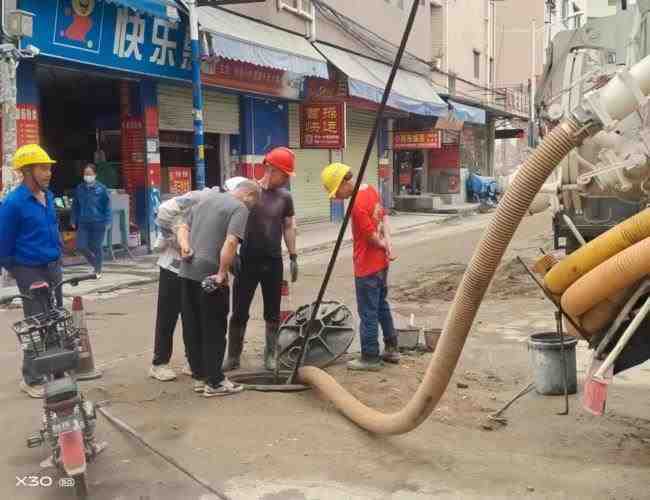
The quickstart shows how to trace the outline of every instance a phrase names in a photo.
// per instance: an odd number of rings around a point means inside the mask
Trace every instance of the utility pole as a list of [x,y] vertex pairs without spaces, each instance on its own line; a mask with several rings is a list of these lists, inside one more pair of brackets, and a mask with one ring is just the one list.
[[190,28],[192,71],[193,105],[194,146],[196,189],[204,189],[206,181],[205,145],[204,132],[203,107],[203,97],[201,75],[201,59],[199,39],[199,25],[197,7],[202,6],[208,6],[217,7],[227,5],[253,3],[262,3],[266,0],[184,0],[188,13]]
[[536,84],[536,38],[537,33],[536,24],[536,20],[534,17],[531,22],[531,70],[530,101],[530,126],[529,145],[533,148],[536,144],[535,131],[536,111],[535,106]]
[[195,173],[196,185],[197,189],[202,189],[205,187],[206,175],[204,131],[203,110],[203,101],[201,75],[201,65],[199,39],[199,29],[197,7],[196,0],[186,0],[189,16],[191,47],[192,71],[193,109],[194,143]]
[[0,45],[0,100],[2,120],[2,191],[0,195],[1,201],[20,181],[11,167],[11,161],[16,149],[16,71],[18,63],[17,50],[13,44],[8,43]]

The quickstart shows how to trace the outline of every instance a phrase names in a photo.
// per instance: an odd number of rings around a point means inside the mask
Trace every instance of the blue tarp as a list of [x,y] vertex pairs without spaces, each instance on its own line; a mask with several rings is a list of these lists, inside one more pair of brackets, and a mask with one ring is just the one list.
[[170,0],[106,0],[107,3],[111,3],[130,8],[137,11],[157,17],[161,18],[178,19],[178,11],[174,3]]
[[452,106],[453,110],[453,116],[461,121],[479,124],[486,124],[486,113],[483,109],[463,104],[458,103],[450,99],[449,102]]

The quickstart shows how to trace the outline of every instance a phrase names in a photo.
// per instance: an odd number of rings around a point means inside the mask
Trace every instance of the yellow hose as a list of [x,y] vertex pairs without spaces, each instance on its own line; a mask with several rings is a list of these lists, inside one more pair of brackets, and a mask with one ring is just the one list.
[[565,311],[572,316],[579,316],[594,308],[598,304],[629,287],[650,273],[650,238],[646,238],[622,251],[594,268],[574,283],[562,296],[562,305]]
[[301,367],[298,374],[299,382],[313,386],[323,396],[331,401],[348,418],[360,427],[377,434],[400,434],[408,432],[423,422],[434,409],[445,390],[458,361],[478,309],[504,253],[531,202],[550,174],[559,163],[586,135],[586,131],[579,132],[576,123],[569,119],[559,124],[524,163],[498,207],[475,252],[459,287],[445,322],[443,333],[422,381],[415,394],[403,409],[393,414],[384,414],[368,407],[356,399],[335,381],[330,375],[315,367]]
[[563,294],[573,283],[600,264],[615,255],[632,245],[650,236],[650,209],[646,209],[604,233],[580,248],[554,266],[544,279],[545,285],[550,292],[557,295]]

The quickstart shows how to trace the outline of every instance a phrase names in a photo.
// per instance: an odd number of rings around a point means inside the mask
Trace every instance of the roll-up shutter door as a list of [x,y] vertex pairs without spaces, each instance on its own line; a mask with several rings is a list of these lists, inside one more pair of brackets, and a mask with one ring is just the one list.
[[[343,154],[343,162],[350,166],[356,174],[359,172],[365,151],[375,119],[375,113],[358,110],[348,107],[347,116],[347,147]],[[375,141],[372,153],[371,153],[364,178],[366,183],[376,188],[378,187],[378,154],[377,141]]]
[[302,223],[309,222],[316,222],[330,220],[330,205],[329,200],[321,184],[320,175],[321,170],[330,162],[330,150],[312,149],[300,149],[300,126],[299,105],[295,103],[289,103],[289,145],[294,151],[296,155],[296,175],[291,181],[291,190],[295,207],[297,220]]
[[[159,114],[159,128],[163,130],[186,131],[193,131],[192,104],[192,89],[187,87],[167,85],[158,85]],[[207,133],[230,134],[239,134],[239,100],[237,95],[223,93],[210,89],[204,89],[203,95],[204,103],[204,129]]]

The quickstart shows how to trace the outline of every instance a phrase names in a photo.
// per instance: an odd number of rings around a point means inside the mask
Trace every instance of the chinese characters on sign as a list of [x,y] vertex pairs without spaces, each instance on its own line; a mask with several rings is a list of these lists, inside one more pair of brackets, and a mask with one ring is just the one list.
[[437,149],[441,149],[441,135],[439,131],[428,131],[406,132],[401,131],[394,133],[394,139],[393,141],[395,150]]
[[38,109],[37,106],[28,104],[19,104],[17,107],[17,119],[16,123],[17,127],[17,144],[19,147],[26,144],[36,144],[40,143],[39,123]]
[[169,194],[179,195],[184,194],[190,191],[192,186],[191,185],[192,181],[191,176],[191,169],[186,167],[168,167],[169,181]]
[[285,71],[259,66],[248,63],[223,59],[219,59],[215,61],[204,62],[202,66],[202,80],[205,84],[244,90],[248,90],[274,96],[295,99],[299,98],[299,85],[292,85]]
[[301,148],[312,149],[345,149],[346,145],[346,107],[345,103],[312,103],[301,105]]
[[187,16],[182,15],[180,19],[159,18],[118,5],[121,2],[109,2],[105,0],[50,0],[20,0],[21,9],[34,13],[37,26],[33,37],[25,38],[24,43],[36,45],[44,56],[124,71],[130,71],[157,77],[191,80],[190,47],[188,40]]

